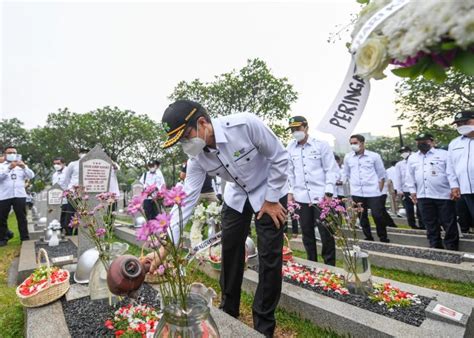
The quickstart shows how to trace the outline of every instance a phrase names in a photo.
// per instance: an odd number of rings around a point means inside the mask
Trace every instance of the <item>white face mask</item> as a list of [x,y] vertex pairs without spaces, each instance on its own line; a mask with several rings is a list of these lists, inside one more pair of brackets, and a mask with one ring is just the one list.
[[358,152],[360,149],[360,144],[351,144],[351,148],[354,152]]
[[293,138],[298,142],[302,141],[305,137],[305,135],[304,131],[296,131],[292,133]]
[[401,156],[403,159],[407,159],[409,157],[410,153],[408,152],[403,152],[402,154],[401,152]]
[[54,164],[53,166],[56,171],[58,171],[62,169],[62,166],[58,164]]
[[17,155],[18,154],[7,154],[6,156],[6,160],[9,162],[11,162],[16,161]]
[[80,155],[79,153],[79,159],[82,159],[86,154],[81,153]]
[[474,125],[464,125],[457,127],[457,130],[459,134],[463,135],[467,135],[474,131]]
[[156,173],[157,168],[155,167],[151,167],[153,168],[149,168],[150,172],[154,173],[155,171]]
[[[202,152],[204,147],[206,146],[206,142],[202,139],[197,136],[189,140],[182,142],[182,146],[183,152],[187,154],[190,158],[198,156],[201,152]],[[197,134],[198,132],[198,126],[197,128]],[[206,130],[205,132],[205,138],[206,136]]]

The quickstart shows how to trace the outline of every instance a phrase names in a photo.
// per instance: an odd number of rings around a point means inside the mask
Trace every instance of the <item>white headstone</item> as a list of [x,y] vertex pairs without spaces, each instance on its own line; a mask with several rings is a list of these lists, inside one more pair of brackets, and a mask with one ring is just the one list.
[[[95,197],[97,194],[109,191],[110,179],[112,167],[112,161],[104,152],[99,145],[97,145],[79,161],[79,185],[84,187],[85,191],[89,196],[89,204],[91,208],[95,207],[98,203]],[[93,242],[84,234],[84,230],[82,226],[79,226],[78,237],[78,257],[80,257],[83,252],[95,246]]]
[[142,183],[137,180],[132,184],[132,197],[138,195],[139,195],[143,192],[144,186]]
[[56,183],[56,184],[47,191],[47,207],[48,211],[46,215],[47,219],[48,226],[50,222],[55,219],[55,220],[60,221],[63,191],[60,185]]

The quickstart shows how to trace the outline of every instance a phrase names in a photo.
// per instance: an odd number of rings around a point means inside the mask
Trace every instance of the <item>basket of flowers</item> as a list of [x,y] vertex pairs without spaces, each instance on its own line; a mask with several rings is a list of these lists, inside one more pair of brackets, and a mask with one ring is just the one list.
[[[26,307],[38,307],[52,302],[63,296],[68,290],[70,286],[70,282],[69,281],[70,275],[68,271],[57,267],[51,267],[50,264],[48,254],[44,249],[40,249],[38,255],[38,268],[25,280],[17,287],[16,292],[21,304]],[[46,266],[41,261],[44,256]]]

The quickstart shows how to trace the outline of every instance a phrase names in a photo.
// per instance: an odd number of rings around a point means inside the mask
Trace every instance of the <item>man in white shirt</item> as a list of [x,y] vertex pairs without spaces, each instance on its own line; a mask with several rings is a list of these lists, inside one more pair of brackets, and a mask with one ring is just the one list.
[[392,179],[394,177],[389,175],[393,174],[394,167],[393,166],[396,163],[392,163],[392,166],[386,170],[386,178],[383,183],[381,182],[383,186],[381,193],[381,197],[383,207],[382,211],[384,220],[384,223],[386,226],[396,228],[397,226],[388,212],[386,207],[386,203],[388,195],[393,188],[393,184]]
[[[287,217],[286,206],[288,189],[287,184],[288,155],[278,138],[259,118],[252,114],[243,113],[211,119],[204,108],[198,103],[187,100],[178,100],[167,108],[163,115],[162,122],[166,125],[169,138],[164,145],[165,149],[180,142],[184,152],[192,158],[188,162],[184,189],[187,195],[184,201],[183,213],[184,223],[188,220],[199,198],[201,188],[206,178],[206,173],[212,176],[218,176],[227,183],[224,193],[224,204],[222,208],[222,268],[220,278],[222,297],[221,308],[227,313],[235,317],[239,316],[241,286],[243,277],[245,256],[245,242],[249,233],[252,216],[256,215],[255,224],[258,236],[259,268],[259,281],[255,294],[253,309],[254,328],[269,338],[273,335],[276,323],[274,313],[280,297],[282,284],[282,273],[283,225]],[[179,238],[180,230],[177,211],[174,207],[171,222],[171,230],[175,239]],[[152,265],[152,271],[159,263],[159,259],[155,259]],[[162,246],[160,254],[167,254]]]
[[[139,181],[143,184],[144,188],[145,189],[152,185],[154,185],[160,189],[162,185],[166,185],[164,177],[159,167],[161,162],[157,160],[150,160],[147,165],[148,171],[142,174]],[[158,207],[151,197],[150,197],[145,200],[143,204],[143,208],[145,212],[146,218],[149,220],[155,218],[159,212]]]
[[419,207],[416,207],[416,216],[418,220],[418,227],[417,225],[415,215],[415,206],[411,198],[409,190],[406,182],[407,162],[412,153],[411,147],[405,146],[399,149],[400,156],[402,157],[402,160],[398,162],[395,166],[396,173],[395,171],[396,178],[394,181],[394,187],[398,195],[402,201],[403,206],[405,210],[408,224],[412,229],[426,229],[422,221],[421,213]]
[[387,235],[386,226],[383,211],[384,206],[381,197],[381,192],[386,178],[386,174],[382,160],[379,154],[365,149],[365,138],[361,135],[357,134],[350,137],[350,143],[353,151],[345,155],[344,162],[344,177],[349,180],[352,199],[355,203],[361,203],[364,210],[359,217],[361,226],[366,240],[373,241],[374,239],[372,235],[367,211],[370,207],[376,226],[377,234],[381,242],[389,242]]
[[[66,169],[65,175],[65,179],[64,183],[67,187],[67,189],[71,189],[75,186],[79,185],[79,160],[86,155],[90,150],[86,148],[79,148],[78,155],[79,159],[69,163]],[[74,207],[68,202],[64,208],[65,216],[65,220],[66,228],[65,226],[66,235],[73,235],[77,230],[69,226],[71,220],[76,211]]]
[[344,188],[345,181],[344,183],[343,179],[344,175],[343,161],[340,156],[336,155],[334,155],[334,157],[338,167],[336,179],[336,195],[338,199],[342,199],[346,197],[346,192]]
[[320,210],[317,206],[318,201],[327,198],[332,198],[335,192],[338,169],[332,150],[327,142],[317,140],[308,134],[309,127],[306,118],[302,116],[295,116],[290,119],[288,128],[292,133],[294,139],[288,144],[287,149],[289,156],[288,174],[290,189],[288,196],[288,201],[296,201],[301,207],[298,211],[303,242],[308,260],[317,261],[317,252],[315,232],[315,227],[318,226],[322,244],[322,255],[325,264],[335,266],[336,254],[334,237],[326,226],[320,221]]
[[448,151],[434,148],[434,139],[432,135],[427,133],[422,133],[415,138],[419,151],[411,155],[408,159],[406,177],[406,183],[411,195],[413,202],[419,206],[426,229],[430,247],[443,249],[441,234],[441,225],[445,231],[444,244],[447,250],[458,250],[459,240],[459,236],[456,221],[455,203],[452,199],[450,187],[455,185],[455,176],[447,171],[447,163]]
[[[452,197],[455,199],[462,199],[467,208],[471,216],[471,223],[474,218],[474,110],[458,112],[454,118],[454,124],[456,124],[457,130],[461,135],[450,142],[448,150],[448,170],[454,177],[451,187]],[[464,226],[464,230],[468,229],[469,223]]]
[[8,227],[7,223],[9,214],[12,207],[15,213],[20,234],[21,241],[29,240],[29,236],[27,224],[26,211],[26,200],[27,194],[25,188],[25,181],[33,178],[35,174],[21,159],[21,155],[17,154],[16,147],[9,146],[4,149],[5,162],[0,164],[0,246],[6,246],[8,239]]
[[[52,185],[59,184],[63,190],[67,190],[67,186],[66,175],[67,168],[65,165],[65,161],[63,157],[57,157],[53,159],[53,164],[54,172],[52,178]],[[61,209],[60,223],[66,234],[67,232],[68,225],[67,220],[67,199],[63,198]]]

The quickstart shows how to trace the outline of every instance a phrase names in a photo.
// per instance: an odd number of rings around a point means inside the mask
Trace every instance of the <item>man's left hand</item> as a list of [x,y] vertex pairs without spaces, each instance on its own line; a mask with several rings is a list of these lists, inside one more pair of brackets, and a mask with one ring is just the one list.
[[451,199],[453,200],[457,200],[461,198],[460,188],[452,188],[451,191]]
[[268,214],[272,219],[277,229],[281,229],[279,228],[284,224],[287,219],[287,210],[278,202],[271,202],[265,201],[262,207],[257,216],[257,220],[261,220],[260,219],[264,214]]
[[26,166],[24,162],[22,161],[18,161],[17,164],[20,168],[25,169]]

